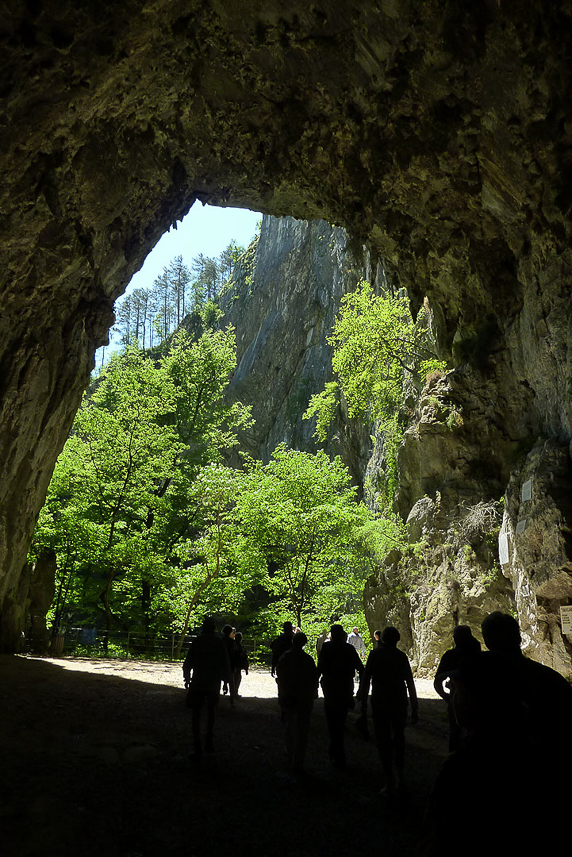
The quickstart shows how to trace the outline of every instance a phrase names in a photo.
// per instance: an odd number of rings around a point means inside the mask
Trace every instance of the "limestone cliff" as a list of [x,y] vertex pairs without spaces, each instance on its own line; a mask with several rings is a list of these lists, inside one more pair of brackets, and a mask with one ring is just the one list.
[[[313,434],[316,421],[302,419],[311,396],[323,389],[325,383],[332,379],[332,352],[327,342],[342,295],[353,288],[361,277],[370,276],[368,254],[361,248],[351,249],[348,233],[323,221],[304,221],[263,216],[260,238],[237,269],[220,303],[224,313],[223,324],[231,323],[237,330],[237,368],[230,385],[229,396],[252,406],[255,424],[241,436],[242,449],[266,461],[280,442],[298,449],[314,452],[317,447]],[[348,420],[340,410],[326,445],[331,454],[340,454],[350,469],[357,486],[362,486],[371,446],[367,428]]]

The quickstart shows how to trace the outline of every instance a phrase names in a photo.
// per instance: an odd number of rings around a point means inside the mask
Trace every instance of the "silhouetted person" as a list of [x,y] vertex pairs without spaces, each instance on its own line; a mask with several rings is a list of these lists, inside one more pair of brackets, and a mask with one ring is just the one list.
[[343,769],[346,765],[346,760],[344,744],[344,730],[348,711],[354,707],[354,677],[356,673],[361,677],[364,671],[364,666],[356,650],[347,640],[347,635],[342,626],[337,623],[331,627],[331,640],[323,645],[318,661],[318,674],[321,678],[321,684],[324,696],[324,706],[330,739],[329,753],[334,765]]
[[201,715],[206,702],[207,710],[205,748],[209,753],[214,751],[213,737],[215,710],[220,694],[221,681],[230,681],[230,666],[225,646],[222,640],[216,636],[215,620],[209,617],[203,621],[201,634],[191,643],[183,665],[183,673],[188,692],[188,702],[192,712],[192,727],[194,747],[194,757],[199,760],[202,755],[201,726]]
[[459,725],[455,716],[452,701],[452,684],[449,692],[445,688],[445,681],[449,685],[450,674],[459,667],[465,658],[478,654],[481,650],[480,642],[473,636],[470,626],[465,625],[458,625],[453,632],[455,647],[445,652],[442,657],[438,666],[434,682],[434,687],[437,693],[444,699],[448,706],[448,712],[450,731],[449,750],[453,751],[458,746],[462,736],[462,729]]
[[[235,683],[236,672],[238,665],[238,651],[235,640],[236,629],[227,623],[222,629],[222,638],[226,648],[230,666],[230,677],[228,683],[228,689],[231,707],[234,705],[237,693]],[[226,694],[226,685],[223,689]]]
[[552,795],[548,796],[545,774],[552,767],[528,733],[525,708],[521,702],[516,677],[507,667],[505,657],[487,651],[463,660],[458,669],[450,673],[454,689],[452,705],[459,724],[465,732],[465,738],[444,764],[435,784],[426,812],[424,856],[435,857],[458,850],[468,856],[553,853],[548,847],[547,822]]
[[381,643],[381,634],[382,634],[381,630],[375,630],[373,635],[374,637],[374,647],[380,645]]
[[294,631],[292,623],[288,621],[283,623],[283,630],[281,634],[272,641],[271,646],[272,657],[271,664],[271,675],[274,677],[276,673],[276,667],[281,656],[292,647],[292,643],[294,635]]
[[520,649],[521,638],[518,623],[508,614],[496,612],[489,615],[482,624],[483,637],[489,651],[464,660],[450,676],[454,686],[453,705],[458,722],[467,731],[467,737],[445,763],[436,783],[427,812],[427,845],[424,853],[430,857],[443,854],[443,841],[466,843],[469,850],[462,849],[464,854],[505,854],[558,853],[562,838],[559,822],[569,813],[568,790],[563,787],[562,772],[570,769],[570,725],[572,721],[572,690],[564,678],[553,670],[524,657]]
[[291,648],[281,656],[276,667],[279,701],[284,714],[286,750],[290,765],[295,772],[302,772],[307,745],[310,719],[314,700],[317,696],[318,680],[317,668],[311,656],[302,650],[308,641],[305,633],[299,632],[294,635]]
[[412,724],[418,721],[418,704],[416,690],[409,661],[405,653],[396,648],[401,635],[396,628],[389,626],[383,630],[380,645],[369,654],[359,692],[363,710],[367,711],[367,698],[371,681],[372,691],[372,715],[380,760],[385,781],[384,793],[392,794],[395,785],[402,787],[404,780],[404,752],[405,742],[404,733],[407,716],[407,696],[409,691]]
[[535,738],[556,752],[560,752],[571,744],[572,710],[572,687],[563,676],[551,668],[525,657],[521,650],[521,635],[517,621],[510,615],[497,611],[488,615],[482,623],[483,638],[488,649],[506,659],[506,669],[511,671],[518,686],[520,698],[527,713],[528,727]]
[[245,674],[248,675],[249,667],[249,662],[247,653],[245,649],[242,645],[243,636],[241,632],[236,632],[235,637],[235,642],[237,653],[237,665],[234,671],[234,687],[236,696],[239,697],[239,690],[242,678],[242,671],[244,670]]

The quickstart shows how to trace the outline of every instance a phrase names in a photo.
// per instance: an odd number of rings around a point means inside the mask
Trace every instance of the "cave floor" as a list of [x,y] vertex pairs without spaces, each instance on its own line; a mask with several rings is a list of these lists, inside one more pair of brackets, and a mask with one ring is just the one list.
[[348,770],[341,772],[330,766],[322,698],[314,706],[305,777],[297,779],[287,770],[274,682],[266,671],[253,670],[242,680],[241,698],[232,709],[227,698],[221,697],[215,730],[216,754],[206,756],[199,766],[191,760],[190,713],[186,706],[180,664],[0,656],[0,832],[3,857],[100,857],[146,857],[219,853],[257,857],[317,857],[378,852],[387,857],[407,857],[418,853],[425,802],[447,751],[447,714],[427,682],[420,681],[420,723],[406,729],[408,794],[390,803],[380,795],[380,770],[374,743],[364,741],[354,728],[356,713],[350,713],[346,741]]

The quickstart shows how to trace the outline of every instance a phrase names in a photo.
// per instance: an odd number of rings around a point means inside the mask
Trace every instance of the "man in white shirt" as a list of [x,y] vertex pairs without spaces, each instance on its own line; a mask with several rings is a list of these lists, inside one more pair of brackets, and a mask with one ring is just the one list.
[[347,642],[351,644],[362,658],[365,656],[366,650],[365,644],[363,639],[359,633],[358,628],[354,627],[348,637]]

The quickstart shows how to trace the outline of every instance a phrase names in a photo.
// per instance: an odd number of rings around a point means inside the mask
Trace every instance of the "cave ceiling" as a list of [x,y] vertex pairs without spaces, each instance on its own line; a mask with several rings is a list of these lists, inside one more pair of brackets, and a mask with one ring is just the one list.
[[[376,252],[394,278],[408,288],[414,306],[429,294],[444,355],[452,356],[467,324],[486,326],[490,350],[502,350],[518,332],[510,323],[537,325],[541,303],[559,385],[565,383],[572,185],[570,80],[572,40],[569,4],[562,2],[407,0],[295,2],[288,0],[129,0],[113,3],[72,0],[9,0],[1,5],[0,223],[2,313],[0,319],[0,455],[4,476],[0,490],[0,640],[9,648],[18,632],[19,582],[33,523],[92,367],[95,348],[106,341],[114,301],[162,234],[198,200],[209,204],[246,207],[272,214],[324,219],[342,225]],[[512,366],[538,402],[537,421],[564,437],[569,436],[569,416],[563,390],[541,391],[546,364],[539,356],[527,370],[515,345]]]

